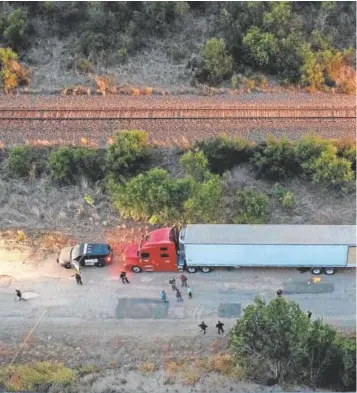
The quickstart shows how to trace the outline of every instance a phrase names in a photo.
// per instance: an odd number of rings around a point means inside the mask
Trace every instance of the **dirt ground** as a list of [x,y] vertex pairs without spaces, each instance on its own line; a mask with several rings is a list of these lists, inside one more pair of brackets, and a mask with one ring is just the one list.
[[[326,321],[347,332],[355,332],[355,270],[339,270],[335,276],[322,276],[321,284],[305,285],[312,278],[310,273],[301,273],[293,269],[253,269],[243,268],[231,271],[217,270],[208,274],[198,273],[188,276],[193,292],[193,299],[188,299],[185,294],[183,303],[177,303],[168,284],[170,275],[166,273],[129,273],[130,284],[124,285],[119,281],[120,263],[120,252],[116,252],[114,264],[105,268],[83,268],[83,286],[77,286],[71,272],[58,266],[55,261],[56,255],[36,253],[23,243],[11,243],[8,238],[0,241],[0,320],[3,327],[0,332],[0,365],[6,365],[16,356],[15,363],[26,363],[40,360],[59,361],[70,367],[97,366],[100,371],[81,377],[72,391],[81,392],[208,392],[294,391],[292,387],[268,387],[230,379],[214,373],[204,373],[196,384],[186,385],[180,373],[168,374],[167,362],[185,358],[197,359],[227,351],[228,333],[243,310],[259,294],[268,300],[274,297],[277,288],[283,288],[287,298],[298,302],[303,310],[311,310],[314,318],[322,317]],[[169,304],[166,314],[155,313],[159,292],[163,288],[168,292]],[[141,365],[148,362],[156,365],[156,371],[146,375],[137,370]],[[225,335],[218,336],[214,327],[219,318],[225,323]],[[17,287],[21,289],[28,301],[16,303],[14,291]],[[197,325],[203,320],[209,325],[207,336],[201,336]],[[128,229],[121,229],[121,236],[129,240]],[[294,388],[302,392],[304,387]],[[148,302],[151,306],[149,312],[147,306]]]

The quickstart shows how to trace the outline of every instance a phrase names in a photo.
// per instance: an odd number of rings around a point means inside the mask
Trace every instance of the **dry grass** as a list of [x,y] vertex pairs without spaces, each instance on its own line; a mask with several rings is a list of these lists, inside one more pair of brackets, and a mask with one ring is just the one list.
[[195,368],[188,367],[183,371],[182,376],[182,382],[187,385],[192,385],[196,384],[199,380],[201,375],[199,370]]
[[139,372],[143,374],[150,374],[154,373],[157,369],[155,364],[150,362],[143,362],[145,363],[141,363],[138,368]]

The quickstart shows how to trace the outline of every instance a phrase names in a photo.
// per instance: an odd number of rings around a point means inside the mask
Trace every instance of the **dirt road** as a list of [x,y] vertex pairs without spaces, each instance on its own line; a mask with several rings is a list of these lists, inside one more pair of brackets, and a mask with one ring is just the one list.
[[[188,275],[194,298],[189,300],[185,292],[183,303],[177,303],[168,282],[171,276],[167,273],[129,273],[130,284],[123,285],[119,279],[120,267],[117,263],[107,268],[83,268],[83,286],[78,286],[72,276],[73,272],[59,267],[52,256],[35,265],[28,263],[29,255],[20,252],[10,260],[11,253],[3,253],[0,268],[0,362],[4,365],[9,363],[20,349],[15,362],[26,362],[36,360],[52,360],[61,361],[70,366],[82,364],[95,364],[103,366],[114,363],[130,370],[142,362],[163,363],[166,357],[179,357],[185,355],[199,356],[225,349],[228,342],[227,335],[218,336],[214,327],[219,318],[224,322],[226,333],[230,330],[246,305],[251,303],[257,294],[268,300],[274,297],[278,288],[283,288],[287,299],[297,301],[303,310],[312,310],[312,318],[322,317],[327,322],[347,331],[354,331],[356,323],[355,306],[355,273],[354,269],[338,271],[333,277],[322,276],[319,284],[306,284],[311,278],[311,272],[301,273],[293,269],[256,269],[218,270],[207,274],[199,273]],[[161,289],[165,289],[168,295],[169,305],[165,308],[158,299]],[[197,325],[203,320],[209,325],[208,334],[203,338]],[[26,303],[16,301],[14,291],[18,287],[28,299]],[[8,260],[4,260],[4,255],[9,255]],[[319,291],[323,293],[306,293]]]

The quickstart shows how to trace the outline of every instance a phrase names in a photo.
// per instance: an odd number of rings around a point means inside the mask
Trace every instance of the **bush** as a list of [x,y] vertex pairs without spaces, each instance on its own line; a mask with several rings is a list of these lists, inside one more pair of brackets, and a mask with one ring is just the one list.
[[14,147],[9,150],[8,165],[8,171],[11,176],[20,177],[27,177],[31,175],[35,176],[41,174],[46,168],[46,163],[45,150],[39,150],[31,148],[27,146],[21,147]]
[[189,199],[184,203],[185,217],[189,223],[199,222],[212,223],[218,223],[225,222],[223,202],[223,183],[217,175],[210,175],[205,182],[193,184],[192,193]]
[[72,184],[79,180],[82,176],[93,182],[103,179],[104,175],[104,171],[105,159],[103,154],[101,151],[83,147],[63,147],[51,153],[49,160],[51,175],[54,180],[62,184]]
[[82,58],[81,58],[77,60],[76,65],[77,70],[84,73],[93,73],[94,71],[93,65],[92,64],[89,60]]
[[3,35],[7,42],[12,48],[19,49],[24,46],[27,36],[27,30],[28,26],[26,20],[26,16],[24,12],[19,8],[17,8],[8,16],[5,22],[5,27]]
[[303,171],[303,165],[305,165],[305,173],[307,173],[307,168],[305,164],[312,160],[316,159],[320,156],[322,152],[326,150],[331,143],[331,142],[323,139],[317,136],[310,135],[308,136],[304,136],[296,143],[294,148],[297,161],[299,165],[299,170]]
[[133,130],[129,131],[119,131],[114,137],[113,144],[108,148],[107,159],[108,169],[116,176],[126,176],[134,174],[140,170],[151,154],[151,148],[148,142],[148,134],[144,131]]
[[210,38],[204,45],[202,49],[203,65],[203,78],[208,81],[214,84],[220,83],[224,79],[228,77],[232,74],[232,57],[227,55],[224,40],[216,38]]
[[203,152],[199,151],[200,152],[188,152],[183,155],[180,159],[180,163],[185,169],[187,174],[197,181],[203,181],[208,171],[208,162],[207,158]]
[[289,191],[284,187],[283,187],[277,183],[272,189],[271,194],[273,197],[277,198],[284,208],[288,209],[292,208],[295,203],[295,199],[294,194],[290,191]]
[[262,193],[257,192],[256,190],[245,189],[236,193],[236,198],[234,204],[233,210],[235,214],[234,223],[239,224],[264,224],[269,213],[269,197]]
[[297,173],[298,167],[293,144],[284,138],[280,141],[270,137],[267,142],[258,147],[251,160],[252,163],[257,170],[257,177],[263,176],[271,180],[275,180],[287,177],[292,174]]
[[207,157],[210,171],[217,174],[222,174],[226,171],[244,162],[247,162],[252,155],[252,147],[248,141],[238,138],[230,138],[223,134],[215,138],[201,142],[197,144],[198,149],[204,152],[205,156]]
[[302,165],[304,170],[309,173],[313,181],[313,182],[321,184],[326,186],[344,190],[347,185],[352,182],[354,178],[354,174],[352,168],[352,162],[344,158],[337,157],[337,149],[335,146],[329,145],[326,151],[322,152],[318,158],[309,161]]
[[32,391],[39,390],[46,391],[51,385],[55,385],[63,387],[70,385],[75,382],[76,374],[73,370],[67,368],[60,364],[54,364],[47,362],[41,362],[31,365],[15,365],[8,367],[0,367],[0,386],[4,386],[6,390],[13,391]]
[[164,169],[155,168],[150,170],[145,174],[141,174],[122,184],[117,184],[112,179],[109,183],[109,188],[111,192],[114,206],[124,219],[129,217],[135,220],[148,220],[152,223],[165,223],[180,217],[180,213],[182,213],[184,201],[190,196],[191,184],[191,180],[187,179],[175,180],[169,177],[168,173]]
[[355,342],[349,342],[328,325],[319,320],[311,321],[296,302],[287,301],[283,298],[276,298],[267,303],[260,298],[256,298],[254,304],[245,308],[243,317],[239,319],[230,334],[230,347],[236,362],[245,368],[251,378],[260,382],[264,379],[268,384],[281,383],[308,384],[313,387],[320,386],[325,386],[330,382],[344,389],[354,387],[356,383],[355,364]]

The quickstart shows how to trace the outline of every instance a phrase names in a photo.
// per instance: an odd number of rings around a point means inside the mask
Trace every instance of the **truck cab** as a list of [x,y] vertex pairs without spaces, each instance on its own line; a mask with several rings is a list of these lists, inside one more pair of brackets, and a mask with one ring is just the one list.
[[142,237],[141,242],[139,243],[132,243],[125,248],[123,256],[124,262],[123,268],[127,270],[131,270],[136,273],[144,271],[150,271],[171,272],[178,271],[178,262],[179,258],[178,251],[178,232],[176,227],[172,227],[170,228],[163,228],[155,230]]

